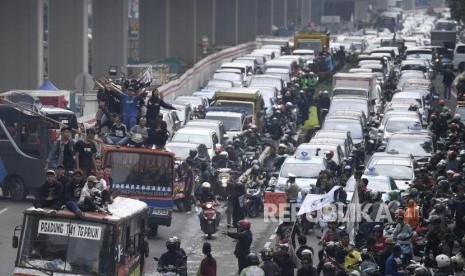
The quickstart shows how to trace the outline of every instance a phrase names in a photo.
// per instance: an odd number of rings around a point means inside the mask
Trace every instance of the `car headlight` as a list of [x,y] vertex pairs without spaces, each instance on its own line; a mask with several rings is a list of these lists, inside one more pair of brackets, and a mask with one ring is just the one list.
[[168,210],[166,209],[153,209],[153,210],[152,214],[155,215],[168,215]]

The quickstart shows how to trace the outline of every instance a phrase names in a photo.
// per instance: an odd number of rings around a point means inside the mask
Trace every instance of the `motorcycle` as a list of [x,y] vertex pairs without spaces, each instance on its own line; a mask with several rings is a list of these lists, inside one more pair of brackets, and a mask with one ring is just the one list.
[[176,206],[179,212],[185,212],[186,210],[186,206],[188,203],[188,199],[185,194],[184,189],[180,187],[178,187],[174,189],[173,194],[173,202]]
[[226,189],[228,184],[231,179],[231,171],[233,171],[229,168],[219,168],[217,171],[218,175],[217,176],[217,180],[218,186],[217,184],[218,189],[217,194],[223,197],[227,196],[226,195]]
[[245,204],[247,214],[251,218],[257,217],[259,214],[263,209],[263,192],[262,190],[256,182],[253,182],[247,187],[246,192],[246,206]]
[[217,215],[215,207],[216,205],[212,202],[207,202],[203,204],[202,203],[202,207],[203,213],[202,212],[203,219],[201,222],[201,228],[204,233],[208,235],[208,239],[211,239],[213,234],[217,232]]
[[[158,267],[157,269],[156,276],[180,276],[184,268],[183,266],[167,265],[168,266]],[[152,258],[156,261],[159,262],[159,258],[155,257]]]

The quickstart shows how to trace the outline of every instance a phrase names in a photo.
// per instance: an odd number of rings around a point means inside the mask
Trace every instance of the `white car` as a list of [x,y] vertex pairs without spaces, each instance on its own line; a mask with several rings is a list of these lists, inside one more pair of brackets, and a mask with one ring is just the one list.
[[[389,176],[381,175],[369,175],[365,174],[361,176],[361,179],[365,178],[368,180],[368,184],[367,189],[379,192],[382,194],[381,197],[384,202],[389,201],[396,200],[400,200],[400,191],[397,186],[393,178]],[[345,189],[347,196],[347,201],[351,202],[354,194],[355,188],[357,184],[353,176],[347,181]]]
[[299,156],[289,156],[284,162],[281,168],[276,188],[279,190],[284,191],[286,183],[288,179],[288,174],[292,173],[296,175],[296,183],[302,188],[307,188],[311,189],[315,187],[320,172],[327,169],[326,161],[324,157],[318,157],[307,155],[301,155]]
[[204,128],[189,127],[185,127],[178,130],[173,137],[171,141],[174,142],[186,142],[191,143],[204,144],[207,148],[209,156],[214,156],[214,150],[216,146],[220,141],[216,132],[210,129]]

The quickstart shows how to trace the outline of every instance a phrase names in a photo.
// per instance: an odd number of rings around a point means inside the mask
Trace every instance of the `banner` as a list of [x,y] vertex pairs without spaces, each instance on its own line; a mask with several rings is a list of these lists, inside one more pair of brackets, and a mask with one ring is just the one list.
[[312,194],[308,194],[305,198],[304,202],[302,204],[298,213],[299,216],[303,214],[308,213],[319,210],[321,210],[326,204],[331,203],[334,201],[334,192],[340,188],[342,187],[340,186],[334,186],[328,193],[320,195]]
[[43,220],[39,220],[38,229],[38,233],[42,234],[53,235],[67,236],[77,238],[97,240],[101,239],[102,232],[102,228],[97,226],[85,225],[81,224],[64,222],[56,221]]

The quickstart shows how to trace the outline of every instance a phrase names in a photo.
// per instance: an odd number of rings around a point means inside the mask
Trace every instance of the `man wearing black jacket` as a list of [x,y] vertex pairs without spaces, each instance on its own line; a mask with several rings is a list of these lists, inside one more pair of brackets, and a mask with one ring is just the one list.
[[47,178],[45,183],[41,186],[40,191],[40,195],[39,200],[33,201],[33,206],[36,208],[50,208],[49,214],[56,214],[56,211],[60,210],[62,205],[63,187],[60,182],[57,181],[55,172],[53,170],[49,170],[45,173]]
[[238,240],[235,247],[234,254],[238,260],[239,273],[248,265],[246,260],[247,256],[250,252],[250,247],[253,240],[252,232],[250,230],[251,223],[248,220],[244,219],[238,222],[239,228],[239,232],[223,232],[223,234],[228,236],[234,239]]
[[165,102],[160,98],[160,94],[158,90],[159,89],[154,89],[151,96],[147,102],[146,109],[146,117],[149,125],[156,121],[157,115],[159,114],[161,106],[162,107],[171,110],[175,110],[176,108],[172,106],[172,105]]
[[82,180],[83,174],[84,173],[80,170],[75,170],[73,177],[73,178],[70,183],[66,186],[64,196],[64,201],[66,205],[66,207],[70,210],[77,216],[81,218],[84,216],[83,212],[79,209],[78,202],[80,198],[82,189],[84,187],[85,183],[83,179]]

